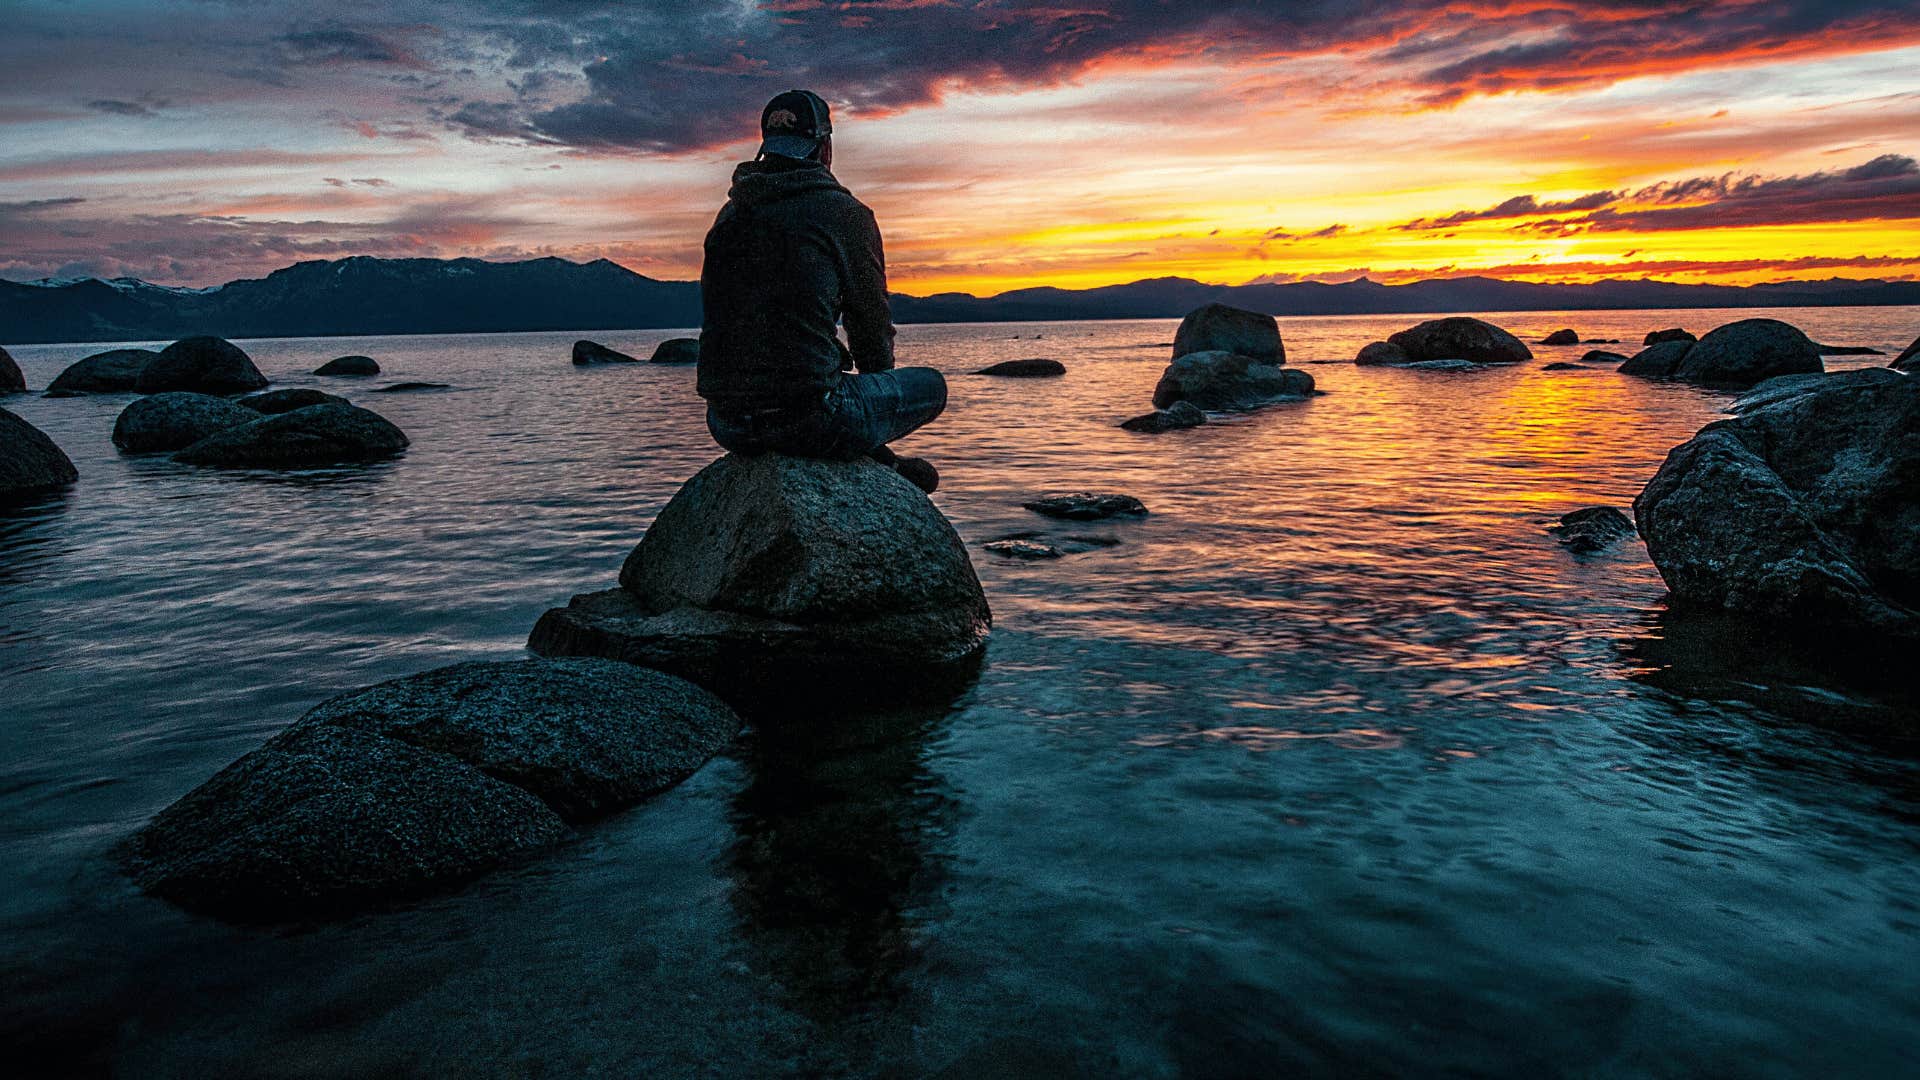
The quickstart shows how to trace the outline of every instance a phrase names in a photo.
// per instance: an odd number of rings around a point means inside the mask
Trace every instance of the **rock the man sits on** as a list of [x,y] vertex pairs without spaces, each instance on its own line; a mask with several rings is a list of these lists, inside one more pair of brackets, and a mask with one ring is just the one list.
[[[896,368],[881,237],[873,213],[832,176],[831,120],[826,102],[808,90],[779,93],[762,111],[760,153],[735,169],[728,198],[706,238],[701,279],[704,309],[697,388],[708,404],[708,427],[717,443],[729,451],[752,455],[768,451],[834,460],[873,456],[929,493],[938,485],[937,473],[925,460],[898,456],[886,445],[928,423],[943,411],[948,396],[943,376],[931,368]],[[848,338],[843,346],[836,329],[843,321]]]

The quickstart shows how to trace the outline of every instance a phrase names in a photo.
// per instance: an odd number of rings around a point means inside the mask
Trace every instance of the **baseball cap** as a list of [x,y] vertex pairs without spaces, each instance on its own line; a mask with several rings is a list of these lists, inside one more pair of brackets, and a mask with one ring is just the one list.
[[799,159],[808,159],[814,157],[823,139],[830,135],[832,130],[828,106],[818,95],[810,91],[797,89],[782,92],[769,101],[763,110],[761,121],[762,141],[760,153]]

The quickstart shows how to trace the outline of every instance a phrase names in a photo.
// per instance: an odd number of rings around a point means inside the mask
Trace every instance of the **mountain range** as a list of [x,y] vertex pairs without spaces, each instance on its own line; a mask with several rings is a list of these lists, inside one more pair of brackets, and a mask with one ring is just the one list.
[[[701,319],[698,283],[650,279],[605,259],[582,264],[554,257],[522,261],[355,258],[303,262],[265,276],[202,289],[161,286],[131,278],[0,281],[0,344],[167,340],[198,333],[237,338],[562,330],[662,329],[696,327]],[[1177,317],[1207,302],[1219,302],[1276,315],[1316,315],[1722,307],[1871,306],[1920,304],[1920,282],[1837,279],[1740,286],[1693,285],[1647,280],[1606,280],[1584,284],[1542,284],[1465,276],[1388,286],[1364,278],[1342,283],[1215,285],[1184,278],[1157,278],[1092,289],[1027,288],[987,297],[958,293],[892,297],[896,322],[978,322]]]

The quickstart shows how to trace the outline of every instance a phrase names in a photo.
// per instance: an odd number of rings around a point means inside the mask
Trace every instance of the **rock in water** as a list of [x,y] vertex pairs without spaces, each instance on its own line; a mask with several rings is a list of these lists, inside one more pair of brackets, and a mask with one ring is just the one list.
[[410,381],[404,381],[376,388],[371,392],[380,393],[396,393],[445,390],[451,388],[450,384],[430,382]]
[[1063,364],[1056,360],[1040,358],[1004,361],[979,370],[974,374],[1026,378],[1063,376],[1066,370]]
[[1282,400],[1303,398],[1313,393],[1314,381],[1310,374],[1224,351],[1186,353],[1171,362],[1154,389],[1153,406],[1163,409],[1183,400],[1203,409],[1248,409]]
[[256,421],[261,414],[227,399],[199,393],[167,392],[138,399],[128,404],[116,420],[111,440],[121,449],[133,452],[173,451],[181,449],[217,433]]
[[234,404],[240,405],[261,414],[274,415],[313,405],[324,404],[349,404],[347,399],[310,388],[288,388],[249,395],[235,400]]
[[1885,368],[1867,368],[1841,373],[1822,373],[1780,376],[1764,381],[1734,400],[1727,408],[1727,412],[1738,414],[1754,410],[1817,388],[1832,381],[1833,385],[1859,386],[1877,382],[1892,382],[1906,378],[1899,373]]
[[1567,346],[1581,343],[1579,336],[1573,329],[1562,329],[1552,333],[1542,340],[1541,344],[1551,346]]
[[1859,372],[1831,375],[1736,417],[1710,424],[1672,452],[1635,502],[1635,514],[1650,555],[1677,600],[1786,620],[1920,640],[1920,381]]
[[1284,348],[1274,316],[1211,302],[1185,315],[1176,333],[1173,346],[1173,359],[1193,353],[1221,351],[1245,356],[1256,362],[1278,365],[1286,363]]
[[1022,504],[1025,509],[1050,517],[1078,520],[1093,520],[1119,516],[1144,516],[1149,512],[1140,500],[1128,495],[1112,493],[1094,493],[1081,491],[1075,492],[1048,494]]
[[269,468],[315,466],[363,461],[389,456],[406,448],[410,441],[396,426],[372,411],[346,404],[321,404],[262,418],[248,410],[253,422],[216,433],[187,446],[174,457],[181,463],[222,468]]
[[1584,365],[1604,365],[1617,366],[1628,362],[1629,357],[1621,354],[1605,350],[1591,350],[1581,357],[1580,363]]
[[736,737],[742,722],[719,698],[685,680],[656,671],[602,659],[574,658],[562,660],[464,663],[398,679],[332,699],[312,709],[296,725],[355,729],[452,756],[491,776],[533,793],[569,822],[602,815],[681,782]]
[[983,545],[983,549],[1005,558],[1028,560],[1041,560],[1062,558],[1063,552],[1049,544],[1029,539],[1019,538],[1011,538],[989,542]]
[[1478,319],[1467,317],[1448,317],[1424,322],[1389,337],[1388,343],[1399,347],[1411,361],[1459,359],[1477,363],[1510,363],[1533,359],[1527,346],[1505,330]]
[[0,499],[58,488],[74,482],[78,474],[71,460],[47,435],[10,411],[0,408]]
[[1189,401],[1176,401],[1169,407],[1123,421],[1120,426],[1126,430],[1148,433],[1158,433],[1200,426],[1207,423],[1206,413]]
[[1576,554],[1593,553],[1635,533],[1633,521],[1616,508],[1609,506],[1594,506],[1571,512],[1560,517],[1559,523],[1549,529],[1567,547]]
[[699,340],[695,338],[672,338],[659,344],[649,358],[649,363],[664,364],[693,364],[699,361]]
[[161,353],[140,349],[115,349],[89,356],[69,366],[48,385],[48,393],[92,393],[132,391],[140,376]]
[[1544,366],[1543,371],[1589,370],[1588,365],[1582,363],[1566,362],[1554,362]]
[[572,363],[577,366],[584,366],[607,363],[638,363],[637,358],[592,341],[583,339],[575,342],[572,348]]
[[1820,343],[1815,342],[1815,347],[1821,356],[1874,356],[1885,355],[1882,351],[1876,348],[1863,346],[1843,346]]
[[1403,365],[1409,363],[1412,359],[1400,346],[1387,342],[1373,342],[1361,348],[1354,362],[1359,365]]
[[1670,328],[1647,333],[1643,341],[1643,347],[1648,347],[1668,342],[1684,342],[1691,343],[1697,340],[1696,336],[1684,329],[1678,328]]
[[318,724],[293,728],[238,760],[164,810],[119,850],[124,865],[141,888],[184,907],[236,921],[263,922],[347,913],[374,904],[423,895],[557,842],[568,828],[540,799],[452,757],[366,731]]
[[1775,376],[1824,371],[1818,347],[1797,328],[1773,319],[1747,319],[1719,327],[1707,334],[1689,349],[1674,373],[1675,378],[1702,386],[1746,387]]
[[330,360],[312,373],[319,376],[368,376],[380,374],[380,366],[373,358],[362,355],[347,355]]
[[1620,373],[1652,379],[1665,379],[1674,377],[1682,361],[1694,346],[1694,342],[1690,340],[1667,340],[1648,347],[1626,361],[1617,369]]
[[245,352],[231,343],[218,337],[200,336],[180,340],[166,347],[137,377],[134,388],[142,394],[170,391],[188,391],[215,395],[243,393],[264,388],[269,383]]
[[1917,339],[1898,355],[1889,365],[1893,369],[1907,372],[1920,371],[1920,338]]
[[4,347],[0,347],[0,394],[23,393],[27,390],[23,374],[15,361]]
[[728,454],[689,480],[662,511],[622,569],[619,589],[576,596],[567,607],[549,610],[536,625],[528,645],[541,656],[588,655],[630,661],[684,675],[732,698],[781,684],[911,693],[927,674],[965,669],[984,648],[991,624],[990,611],[965,547],[949,523],[923,494],[892,470],[869,460],[827,461],[768,454],[751,457]]

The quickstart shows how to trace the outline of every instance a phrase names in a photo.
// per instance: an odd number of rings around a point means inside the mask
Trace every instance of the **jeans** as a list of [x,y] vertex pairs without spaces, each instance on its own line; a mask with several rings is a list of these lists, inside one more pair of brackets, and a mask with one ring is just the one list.
[[947,402],[946,380],[936,369],[911,367],[864,374],[844,374],[818,406],[738,413],[709,406],[708,427],[717,444],[730,451],[751,455],[770,451],[804,457],[849,460],[868,455],[939,417]]

